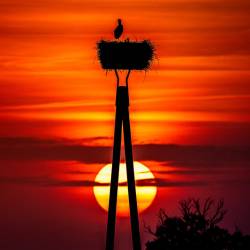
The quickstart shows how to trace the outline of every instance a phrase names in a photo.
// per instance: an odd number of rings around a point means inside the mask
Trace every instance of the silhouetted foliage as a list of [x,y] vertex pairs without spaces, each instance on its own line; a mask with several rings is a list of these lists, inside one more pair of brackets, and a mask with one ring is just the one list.
[[164,210],[160,210],[158,217],[159,217],[159,222],[154,232],[149,226],[145,226],[147,232],[148,232],[154,236],[153,240],[146,243],[146,250],[250,250],[250,235],[243,235],[238,229],[232,234],[225,229],[219,227],[218,223],[222,221],[226,213],[223,200],[216,202],[212,198],[207,198],[203,203],[198,199],[192,199],[184,200],[179,203],[180,207],[181,215],[180,217],[169,217]]
[[102,40],[97,43],[97,51],[99,59],[103,69],[111,70],[114,69],[122,69],[127,70],[131,69],[136,70],[145,70],[149,69],[152,62],[154,58],[154,48],[151,42],[147,40],[142,41],[138,42],[126,40],[124,41],[106,41]]

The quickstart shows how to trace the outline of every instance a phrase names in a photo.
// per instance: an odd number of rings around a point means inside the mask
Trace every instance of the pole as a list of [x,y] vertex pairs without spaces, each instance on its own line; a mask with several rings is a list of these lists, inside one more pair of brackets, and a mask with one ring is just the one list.
[[[119,169],[120,159],[121,140],[122,124],[122,114],[116,100],[116,111],[115,126],[114,139],[113,150],[112,171],[111,175],[110,194],[109,200],[108,221],[107,225],[106,246],[106,250],[113,250],[114,248],[115,225],[116,219],[117,194],[118,186]],[[118,87],[117,89],[117,100],[118,98]]]
[[117,193],[118,188],[119,166],[120,159],[121,141],[121,128],[123,122],[124,140],[125,148],[126,164],[128,185],[128,189],[130,210],[130,219],[131,225],[133,246],[133,250],[141,250],[141,246],[139,226],[139,222],[137,205],[135,183],[133,160],[132,147],[130,126],[129,113],[129,105],[128,86],[117,86],[116,105],[116,113],[115,126],[113,155],[112,168],[111,178],[110,195],[109,201],[108,220],[107,227],[106,246],[106,250],[113,250],[114,248],[115,225],[116,217]]
[[138,212],[136,194],[135,183],[134,170],[133,157],[132,150],[131,135],[130,126],[129,115],[129,111],[128,108],[124,113],[123,124],[124,138],[125,144],[125,148],[126,166],[127,170],[128,192],[129,196],[130,214],[130,218],[132,234],[133,246],[133,250],[141,250],[141,243],[140,238],[139,223]]

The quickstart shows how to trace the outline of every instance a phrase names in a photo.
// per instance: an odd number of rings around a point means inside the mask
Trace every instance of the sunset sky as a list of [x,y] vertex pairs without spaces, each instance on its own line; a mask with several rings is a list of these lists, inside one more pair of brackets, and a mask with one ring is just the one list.
[[[93,192],[97,172],[111,161],[114,123],[116,80],[113,72],[106,72],[101,69],[96,53],[96,42],[102,39],[112,40],[117,18],[123,19],[124,31],[122,39],[138,40],[150,39],[156,47],[156,57],[151,70],[131,73],[129,86],[132,136],[135,160],[144,163],[156,177],[157,195],[150,207],[140,215],[142,241],[143,245],[150,237],[143,229],[143,221],[154,226],[157,221],[157,211],[162,207],[172,215],[178,214],[178,200],[194,196],[204,198],[210,196],[216,199],[224,198],[228,213],[222,225],[231,230],[237,225],[244,233],[250,233],[250,197],[250,66],[250,0],[128,0],[124,1],[78,0],[0,0],[0,233],[0,249],[9,250],[104,249],[107,214],[96,202]],[[129,218],[118,218],[116,240],[117,249],[122,250],[131,248]]]

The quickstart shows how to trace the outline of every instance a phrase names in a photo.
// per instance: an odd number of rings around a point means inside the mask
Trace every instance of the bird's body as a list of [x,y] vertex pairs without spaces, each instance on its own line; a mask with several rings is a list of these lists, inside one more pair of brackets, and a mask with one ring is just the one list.
[[123,32],[123,26],[121,20],[122,19],[118,19],[118,25],[115,29],[114,31],[114,35],[115,39],[119,39]]

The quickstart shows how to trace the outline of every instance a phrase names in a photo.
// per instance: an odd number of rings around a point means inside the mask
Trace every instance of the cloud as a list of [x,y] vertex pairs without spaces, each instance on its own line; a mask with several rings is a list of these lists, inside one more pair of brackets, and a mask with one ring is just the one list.
[[[250,167],[250,146],[218,146],[196,145],[153,144],[142,144],[140,145],[134,145],[134,159],[138,161],[156,161],[167,165],[197,168],[219,168],[242,165],[240,166]],[[101,163],[103,164],[110,163],[112,159],[112,148],[108,146],[94,146],[84,144],[84,140],[52,139],[46,139],[19,137],[2,137],[0,140],[0,160],[45,160],[76,161],[88,164]],[[91,139],[95,141],[96,137]],[[88,139],[88,143],[92,140]]]
[[27,177],[29,176],[21,177],[15,177],[15,178],[7,176],[2,176],[4,177],[0,177],[0,184],[8,184],[25,185],[29,185],[45,187],[86,187],[101,186],[105,186],[108,184],[104,184],[89,180],[61,180],[52,178],[48,176],[35,176]]
[[[52,160],[77,161],[87,163],[109,163],[110,161],[111,151],[109,147],[105,146],[91,146],[85,145],[79,140],[75,141],[71,140],[59,139],[40,139],[36,138],[16,137],[9,138],[3,137],[0,140],[0,159],[5,160],[9,160],[13,159],[18,160]],[[96,138],[92,138],[92,140],[96,140]],[[90,140],[88,138],[88,143]]]
[[[101,183],[90,180],[61,180],[52,178],[48,176],[35,176],[27,177],[29,176],[20,177],[16,177],[2,176],[0,179],[0,184],[23,185],[27,185],[43,187],[86,187],[103,186],[107,186],[107,183]],[[146,186],[169,187],[174,187],[195,186],[203,186],[208,184],[202,181],[173,181],[165,179],[144,179],[142,180],[137,180],[136,183],[137,186],[145,187]],[[119,186],[127,186],[127,182],[119,183]]]
[[135,151],[136,159],[141,160],[155,161],[164,162],[168,165],[191,167],[207,167],[211,168],[218,167],[227,167],[231,165],[235,165],[245,163],[245,166],[250,166],[250,157],[249,153],[250,147],[248,146],[218,146],[196,145],[189,145],[153,144],[148,144],[144,145],[136,145]]
[[[138,161],[151,161],[160,163],[160,168],[156,168],[152,163],[152,170],[157,178],[153,179],[138,180],[136,185],[141,186],[174,187],[195,186],[204,186],[221,182],[234,185],[239,183],[246,184],[245,178],[235,175],[229,174],[226,179],[221,177],[232,170],[236,173],[240,174],[239,169],[250,167],[250,150],[249,146],[217,146],[195,145],[152,144],[143,144],[133,146],[134,154],[134,159]],[[86,164],[94,164],[98,163],[103,164],[110,163],[112,159],[112,148],[108,146],[93,146],[84,144],[84,140],[52,139],[46,139],[19,137],[2,137],[0,140],[0,157],[2,173],[2,177],[0,177],[0,184],[31,185],[45,187],[85,187],[102,186],[108,185],[104,183],[98,183],[93,180],[83,178],[83,174],[92,174],[90,170],[81,170],[75,169],[65,170],[63,174],[70,175],[76,175],[72,180],[72,176],[65,176],[64,179],[59,179],[49,176],[14,176],[4,175],[4,160],[24,161],[75,161]],[[165,175],[190,175],[203,176],[221,175],[217,178],[192,178],[192,181],[188,180],[170,179]],[[120,183],[121,187],[128,184]],[[176,168],[169,170],[169,166]],[[92,138],[94,142],[98,138]],[[92,139],[88,139],[88,144]],[[75,177],[78,177],[77,181]]]
[[208,175],[212,175],[217,174],[215,175],[221,174],[225,174],[223,173],[225,172],[220,169],[190,169],[180,170],[176,169],[178,170],[154,170],[155,175],[156,174],[167,175],[200,175],[204,175],[204,174]]
[[166,187],[186,187],[203,186],[208,185],[208,182],[204,181],[175,181],[169,180],[164,178],[164,179],[157,178],[155,179],[148,179],[140,180],[136,181],[136,185],[139,186],[149,186]]
[[91,174],[94,172],[92,171],[83,171],[77,170],[73,170],[71,171],[67,171],[63,172],[66,174],[77,175],[84,175]]

